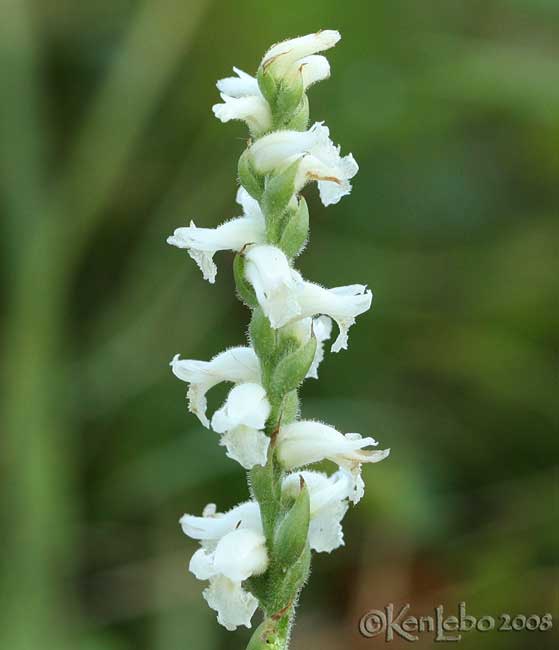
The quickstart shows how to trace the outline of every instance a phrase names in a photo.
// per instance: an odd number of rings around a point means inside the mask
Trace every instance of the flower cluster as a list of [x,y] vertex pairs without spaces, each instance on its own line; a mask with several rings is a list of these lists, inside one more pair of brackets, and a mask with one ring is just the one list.
[[[390,450],[375,450],[376,440],[356,433],[343,433],[321,422],[299,419],[298,389],[305,378],[316,378],[334,323],[338,333],[330,348],[334,352],[348,348],[348,333],[357,316],[370,309],[373,293],[361,284],[330,288],[305,280],[293,265],[308,240],[309,214],[300,192],[307,183],[316,182],[323,205],[335,204],[352,190],[350,181],[359,168],[351,154],[342,157],[330,138],[329,129],[321,122],[308,127],[308,87],[330,75],[329,61],[319,53],[335,45],[340,37],[337,31],[327,30],[275,44],[264,56],[255,78],[234,67],[236,75],[217,82],[223,103],[213,106],[213,113],[223,122],[235,119],[245,121],[253,138],[239,160],[240,187],[236,198],[243,214],[215,228],[178,227],[167,243],[186,250],[211,284],[216,281],[215,253],[227,250],[235,252],[234,271],[238,294],[252,311],[248,346],[229,348],[209,361],[185,360],[176,355],[171,362],[172,372],[188,385],[188,406],[203,426],[216,432],[228,456],[250,472],[252,499],[221,515],[211,503],[200,516],[184,515],[180,522],[185,533],[202,544],[190,560],[190,570],[198,579],[210,582],[202,594],[222,625],[231,630],[242,624],[250,628],[252,616],[259,605],[266,616],[256,638],[285,648],[295,600],[309,573],[310,552],[330,552],[344,543],[341,523],[350,503],[357,503],[365,492],[360,466],[385,459]],[[223,381],[233,385],[224,403],[209,417],[206,396],[210,389]],[[338,466],[332,475],[301,468],[327,459]]]

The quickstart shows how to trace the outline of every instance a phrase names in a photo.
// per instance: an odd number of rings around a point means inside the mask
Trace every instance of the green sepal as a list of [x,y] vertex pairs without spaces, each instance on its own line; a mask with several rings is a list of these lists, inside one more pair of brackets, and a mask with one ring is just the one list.
[[297,209],[290,214],[280,239],[277,246],[291,259],[300,254],[304,248],[308,240],[309,232],[309,215],[307,203],[303,197],[300,197]]
[[293,504],[280,522],[276,529],[274,546],[275,552],[275,559],[279,564],[283,570],[288,568],[295,563],[303,551],[307,542],[310,519],[310,501],[308,488],[301,476],[301,489]]
[[268,176],[261,203],[262,209],[266,219],[266,229],[268,242],[272,244],[276,244],[280,238],[285,220],[285,212],[295,192],[295,177],[301,160],[296,160],[284,170],[276,174]]
[[245,256],[241,253],[235,255],[233,266],[234,276],[237,292],[240,298],[248,307],[255,308],[259,305],[253,288],[246,279],[245,274]]
[[277,94],[273,115],[274,119],[274,123],[277,128],[285,128],[297,111],[301,103],[304,93],[303,77],[299,70],[295,75],[289,77],[285,77],[281,80]]
[[303,94],[302,100],[294,113],[283,128],[297,131],[303,131],[307,130],[309,122],[309,104],[307,95]]
[[269,392],[272,397],[277,396],[282,396],[297,388],[303,381],[313,361],[316,349],[317,342],[315,337],[312,335],[308,342],[296,350],[284,356],[277,364],[271,374],[270,381],[270,388]]
[[269,66],[264,67],[260,66],[257,72],[257,80],[260,91],[269,104],[273,113],[275,107],[279,88],[277,80],[272,74]]
[[268,618],[263,621],[255,630],[250,640],[246,650],[285,650],[289,627],[288,612],[286,615],[279,620]]
[[244,587],[253,594],[262,606],[266,601],[267,597],[268,581],[269,576],[267,572],[266,573],[248,578],[244,583]]
[[282,402],[281,423],[284,426],[294,421],[297,417],[299,413],[300,403],[297,390],[293,390],[286,394]]
[[271,400],[272,410],[268,420],[270,430],[276,429],[280,425],[284,426],[291,423],[297,418],[299,411],[299,399],[297,390],[292,390],[282,397],[274,399],[270,393],[269,393]]
[[261,516],[264,533],[266,537],[268,549],[268,553],[273,556],[274,529],[275,523],[279,510],[281,499],[281,484],[283,474],[281,468],[273,456],[265,466],[256,465],[249,471],[249,481],[251,490],[254,497],[258,502],[260,506]]
[[299,557],[290,567],[275,574],[271,579],[271,600],[270,605],[274,611],[281,611],[291,606],[296,600],[299,592],[304,585],[310,573],[311,557],[311,552],[308,543],[306,543]]
[[264,177],[257,172],[252,163],[250,156],[250,146],[240,156],[238,164],[238,170],[239,180],[241,184],[245,189],[255,200],[260,201],[264,190]]
[[277,330],[271,327],[269,319],[264,313],[261,307],[256,307],[253,312],[249,328],[250,340],[257,355],[265,364],[270,360],[274,353],[276,346],[277,334]]

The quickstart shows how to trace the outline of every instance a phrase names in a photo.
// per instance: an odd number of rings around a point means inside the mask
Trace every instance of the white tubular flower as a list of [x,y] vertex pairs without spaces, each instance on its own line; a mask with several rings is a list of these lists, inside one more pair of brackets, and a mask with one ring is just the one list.
[[315,33],[283,41],[272,46],[266,53],[260,65],[265,69],[271,66],[275,77],[295,72],[303,63],[302,59],[331,48],[337,44],[341,37],[338,31],[332,30],[325,30]]
[[343,349],[347,349],[349,328],[355,323],[355,318],[369,309],[372,302],[372,292],[364,285],[352,285],[328,289],[312,282],[304,282],[299,286],[297,300],[301,310],[301,316],[310,316],[316,314],[324,314],[330,316],[337,324],[339,328],[339,333],[331,348],[332,352],[337,352]]
[[337,203],[341,198],[351,192],[351,185],[349,181],[358,172],[358,165],[351,154],[344,157],[340,157],[340,148],[335,146],[329,136],[329,129],[321,123],[315,123],[308,131],[302,132],[285,130],[273,132],[257,140],[251,147],[251,155],[256,169],[262,173],[269,173],[273,171],[280,171],[298,159],[300,162],[295,181],[295,191],[301,190],[307,182],[317,181],[322,203],[326,206]]
[[217,355],[209,362],[194,360],[181,360],[177,353],[170,364],[176,377],[190,384],[187,393],[189,405],[189,410],[196,415],[204,426],[209,428],[209,421],[206,415],[207,402],[206,393],[213,387],[222,382],[242,383],[260,381],[260,363],[253,349],[248,347],[235,347],[227,350]]
[[349,506],[348,500],[353,491],[353,483],[350,475],[345,470],[340,470],[330,476],[320,472],[308,471],[297,472],[289,475],[282,481],[282,494],[296,498],[300,491],[300,477],[302,476],[309,490],[311,519],[309,529],[309,544],[312,550],[319,552],[330,552],[344,544],[343,530],[341,522]]
[[258,503],[248,502],[238,506],[224,515],[215,515],[215,506],[206,509],[203,517],[184,515],[180,522],[185,533],[193,538],[201,540],[202,546],[192,557],[189,566],[190,571],[200,580],[209,580],[209,586],[203,591],[203,595],[209,606],[217,612],[218,622],[229,630],[235,630],[237,626],[244,625],[251,628],[251,619],[258,606],[258,602],[254,596],[242,588],[242,582],[251,576],[261,574],[267,570],[268,557],[262,530]]
[[249,248],[245,255],[245,276],[254,288],[259,303],[274,328],[279,328],[300,314],[301,310],[297,300],[295,289],[300,283],[298,274],[294,273],[285,254],[279,248],[269,245],[262,245]]
[[[246,254],[245,276],[254,288],[259,303],[273,328],[279,328],[297,319],[304,319],[319,314],[329,316],[338,323],[339,333],[330,350],[337,352],[342,349],[347,349],[349,328],[355,323],[356,316],[368,310],[372,302],[372,292],[364,285],[352,285],[327,289],[314,283],[304,281],[299,273],[290,267],[287,257],[279,248],[268,245],[250,247]],[[323,322],[316,334],[320,343],[330,336],[330,331],[326,330]],[[321,358],[322,350],[318,349],[318,362]],[[316,374],[316,366],[312,370]]]
[[332,327],[332,322],[330,318],[326,316],[320,316],[313,319],[309,317],[296,321],[288,326],[288,331],[297,337],[301,345],[305,345],[310,340],[311,332],[315,336],[317,343],[315,355],[312,363],[307,373],[306,378],[313,378],[318,379],[318,368],[324,357],[324,341],[330,339]]
[[353,480],[353,490],[350,500],[357,503],[363,495],[364,487],[360,472],[362,463],[369,463],[378,462],[389,456],[390,450],[365,450],[364,447],[378,445],[377,441],[371,437],[363,438],[360,434],[354,433],[342,434],[332,427],[315,421],[303,421],[294,422],[280,429],[277,439],[278,458],[287,470],[293,469],[326,459],[333,461],[341,467],[351,473]]
[[258,205],[244,189],[238,193],[237,200],[244,208],[245,216],[230,220],[215,228],[198,228],[192,220],[189,227],[183,227],[175,229],[174,234],[167,238],[167,243],[182,249],[187,249],[190,256],[196,263],[202,272],[204,278],[213,284],[217,273],[217,268],[213,260],[215,252],[226,250],[239,251],[248,243],[263,243],[266,239],[266,231],[264,218],[259,208],[255,208],[254,203]]
[[260,384],[252,383],[244,383],[232,388],[223,407],[214,413],[212,420],[212,428],[217,432],[222,434],[220,444],[227,448],[227,456],[237,461],[246,469],[250,469],[256,465],[266,465],[267,455],[270,439],[263,431],[267,419],[272,408],[266,396],[266,392]]

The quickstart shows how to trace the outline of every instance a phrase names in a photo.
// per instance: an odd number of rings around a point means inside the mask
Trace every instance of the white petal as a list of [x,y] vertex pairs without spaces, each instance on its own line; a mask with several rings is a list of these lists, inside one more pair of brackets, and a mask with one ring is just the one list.
[[241,217],[227,221],[215,228],[198,228],[192,221],[189,227],[176,228],[174,235],[168,238],[169,243],[183,249],[195,249],[212,253],[225,250],[239,251],[248,243],[260,242],[265,240],[265,225],[263,219]]
[[353,285],[346,287],[337,287],[330,290],[313,283],[305,282],[299,288],[297,299],[301,308],[301,316],[309,316],[317,314],[324,314],[330,316],[339,325],[339,334],[331,349],[335,352],[347,348],[348,330],[355,321],[356,316],[366,311],[370,308],[372,300],[372,293],[363,285]]
[[348,180],[355,176],[359,168],[351,153],[341,159],[340,158],[335,167],[332,168],[338,180],[334,182],[326,180],[318,180],[318,186],[321,200],[324,206],[327,206],[338,203],[342,197],[348,195],[351,191],[351,185]]
[[177,228],[172,236],[167,239],[167,243],[183,249],[187,249],[190,255],[198,265],[205,279],[214,284],[217,269],[213,261],[213,255],[218,251],[228,250],[239,251],[249,243],[260,243],[266,240],[264,219],[249,219],[241,217],[226,222],[215,228],[197,228],[193,221],[189,227]]
[[245,217],[261,221],[265,228],[264,216],[261,210],[259,203],[246,191],[244,187],[240,186],[237,191],[236,200],[238,204],[242,206]]
[[232,97],[259,96],[260,92],[256,78],[246,73],[239,69],[234,67],[233,69],[237,76],[238,77],[230,77],[219,80],[216,85],[220,92]]
[[256,429],[263,429],[271,409],[265,390],[260,384],[252,383],[244,383],[236,386],[231,390],[222,408],[215,412],[212,421],[212,428],[220,434],[242,425]]
[[329,129],[322,123],[316,123],[310,128],[308,133],[313,135],[313,141],[306,151],[306,155],[302,159],[297,172],[296,186],[299,191],[307,182],[317,180],[322,202],[325,206],[336,203],[344,196],[350,193],[351,187],[349,181],[358,172],[358,165],[351,154],[344,157],[340,157],[340,147],[334,145],[329,136]]
[[323,30],[316,33],[310,34],[281,42],[274,45],[267,51],[263,58],[261,65],[266,67],[273,64],[279,75],[295,63],[300,59],[309,55],[326,50],[334,46],[341,38],[339,32],[332,30]]
[[218,543],[215,551],[214,566],[216,572],[225,576],[235,582],[241,582],[251,576],[264,573],[268,564],[268,559],[264,535],[247,529],[237,529],[224,536]]
[[294,273],[285,254],[278,248],[270,245],[251,246],[246,254],[245,274],[247,279],[253,286],[259,303],[274,328],[279,328],[300,314],[300,308],[294,290],[300,283],[298,274]]
[[254,96],[232,97],[222,93],[223,103],[214,105],[212,109],[216,117],[224,123],[233,120],[241,120],[246,122],[251,130],[260,131],[268,131],[272,126],[272,114],[268,102],[261,96]]
[[326,79],[330,76],[330,66],[326,57],[319,55],[310,55],[299,60],[298,63],[302,74],[304,87],[306,88],[319,81]]
[[181,360],[177,353],[170,364],[176,377],[190,384],[187,395],[189,400],[189,409],[192,413],[196,414],[204,426],[209,427],[209,422],[206,415],[207,402],[205,395],[214,386],[224,381],[236,383],[245,382],[260,382],[260,365],[257,357],[253,349],[248,347],[235,347],[222,352],[208,362],[193,360]]
[[317,344],[314,358],[307,374],[307,378],[318,378],[318,368],[324,357],[324,341],[330,338],[332,327],[332,322],[330,318],[326,316],[320,316],[312,321],[313,332],[317,340]]
[[199,548],[193,555],[190,561],[189,568],[190,572],[193,573],[198,580],[207,580],[216,575],[216,571],[214,565],[214,556],[213,552],[208,553],[204,548]]
[[302,420],[294,422],[280,429],[277,440],[278,457],[284,466],[288,469],[299,467],[325,459],[329,459],[344,467],[351,467],[363,462],[377,462],[384,459],[388,454],[388,450],[376,451],[369,451],[362,448],[378,444],[372,437],[363,438],[358,434],[350,434],[344,435],[332,427],[319,422]]
[[343,528],[341,522],[349,506],[346,502],[336,502],[318,512],[316,516],[311,520],[309,528],[309,544],[311,548],[317,552],[327,552],[329,553],[344,544]]
[[251,157],[257,170],[263,173],[267,173],[275,169],[280,169],[293,162],[293,157],[301,156],[307,152],[317,141],[317,133],[311,129],[303,132],[284,130],[279,130],[269,134],[257,140],[250,148]]
[[270,439],[266,434],[259,430],[241,425],[234,428],[228,431],[221,436],[220,444],[227,448],[227,456],[232,459],[237,461],[246,469],[251,469],[256,465],[265,465],[267,461],[267,457]]
[[258,601],[251,593],[244,590],[239,583],[235,583],[224,576],[218,576],[211,579],[209,587],[203,591],[203,596],[209,606],[217,612],[217,621],[228,630],[233,631],[239,626],[243,625],[250,629],[251,625],[251,619],[258,606]]
[[261,533],[262,529],[259,505],[254,501],[247,501],[236,506],[227,512],[214,514],[208,516],[207,509],[204,510],[205,516],[197,516],[186,514],[182,516],[179,522],[184,533],[191,538],[203,541],[217,541],[233,530],[246,528]]

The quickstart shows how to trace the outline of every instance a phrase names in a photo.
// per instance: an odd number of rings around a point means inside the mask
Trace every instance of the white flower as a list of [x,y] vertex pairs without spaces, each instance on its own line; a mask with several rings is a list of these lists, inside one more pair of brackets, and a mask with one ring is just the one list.
[[317,343],[314,359],[305,378],[313,378],[318,379],[318,368],[324,357],[324,341],[330,338],[332,327],[332,322],[330,318],[326,316],[320,316],[313,319],[309,317],[294,322],[286,327],[287,332],[291,333],[297,337],[301,345],[305,345],[310,340],[311,332],[315,336]]
[[317,314],[324,314],[330,316],[337,324],[339,328],[339,333],[331,348],[334,353],[342,349],[347,349],[349,328],[355,323],[355,318],[369,309],[372,302],[372,293],[366,286],[358,284],[327,289],[317,284],[306,281],[298,285],[297,300],[301,310],[301,316],[311,316]]
[[260,381],[260,365],[257,357],[253,349],[248,347],[235,347],[227,350],[217,355],[209,362],[194,360],[181,360],[177,353],[170,364],[176,377],[189,384],[187,395],[189,403],[189,410],[196,415],[204,426],[209,428],[209,422],[206,413],[207,404],[206,393],[213,387],[222,382],[242,383]]
[[270,404],[266,396],[266,392],[260,384],[252,383],[243,383],[234,387],[229,394],[225,403],[222,408],[215,412],[212,419],[212,428],[217,432],[222,434],[220,443],[227,448],[227,456],[237,461],[246,469],[250,469],[256,465],[266,465],[267,455],[270,439],[263,431],[267,419],[271,410]]
[[308,471],[302,471],[288,475],[282,482],[282,494],[295,498],[300,492],[300,477],[302,476],[309,490],[310,506],[309,544],[312,550],[319,552],[330,552],[344,544],[343,530],[341,522],[348,508],[348,500],[353,491],[353,482],[349,473],[344,470],[340,470],[330,476],[320,472]]
[[294,422],[280,429],[277,439],[277,451],[279,460],[287,470],[293,469],[326,459],[330,460],[351,473],[353,480],[353,490],[350,500],[355,503],[359,501],[363,494],[364,487],[360,472],[362,463],[379,462],[389,455],[390,450],[365,450],[364,447],[375,446],[379,443],[371,437],[363,438],[360,434],[354,433],[342,434],[332,427],[315,421],[303,421]]
[[304,60],[317,53],[331,48],[339,41],[341,37],[338,31],[332,30],[325,30],[310,34],[281,42],[274,45],[267,51],[262,60],[261,65],[264,69],[271,67],[274,75],[279,76],[292,73],[304,64]]
[[211,283],[215,282],[217,270],[213,257],[216,252],[226,250],[239,251],[248,243],[263,243],[266,239],[266,231],[264,218],[255,200],[241,187],[237,196],[237,201],[243,206],[245,216],[230,220],[215,228],[198,228],[192,220],[189,227],[183,227],[175,229],[174,234],[167,238],[167,243],[182,249],[187,249],[189,254],[195,261],[202,272],[204,278]]
[[262,173],[279,172],[294,162],[300,160],[295,180],[295,190],[300,191],[308,181],[317,181],[322,203],[326,206],[337,203],[342,197],[350,193],[351,185],[349,181],[358,172],[358,165],[351,154],[344,157],[340,157],[340,148],[335,146],[329,136],[329,129],[321,123],[315,123],[310,129],[304,132],[285,130],[276,131],[257,140],[251,147],[250,152],[256,169]]
[[206,507],[203,518],[184,514],[180,521],[183,531],[188,535],[201,541],[202,546],[192,557],[189,566],[190,571],[200,580],[209,580],[209,585],[203,592],[203,596],[211,608],[217,611],[219,623],[229,630],[235,630],[237,626],[244,625],[251,628],[251,619],[259,604],[254,596],[242,588],[242,582],[251,576],[263,574],[267,570],[268,559],[264,536],[262,530],[259,508],[257,502],[247,502],[236,507],[224,515],[216,514],[214,505]]
[[274,329],[280,327],[299,315],[301,311],[296,296],[295,289],[299,282],[298,274],[294,273],[285,254],[279,248],[269,245],[260,245],[249,248],[245,254],[245,276],[252,285],[259,303]]
[[[327,289],[317,284],[304,281],[299,273],[290,267],[287,257],[279,248],[268,245],[260,245],[249,248],[245,255],[246,262],[245,271],[246,278],[253,286],[259,303],[273,328],[280,328],[298,319],[304,319],[320,314],[331,317],[338,324],[339,334],[331,348],[333,352],[348,348],[348,332],[356,317],[370,308],[372,301],[372,292],[364,285],[359,284]],[[315,335],[320,343],[330,336],[330,331],[326,329],[323,321]],[[319,362],[322,357],[322,344],[314,361]],[[305,322],[300,328],[308,327],[309,320]],[[316,367],[313,363],[312,371],[316,375]]]

